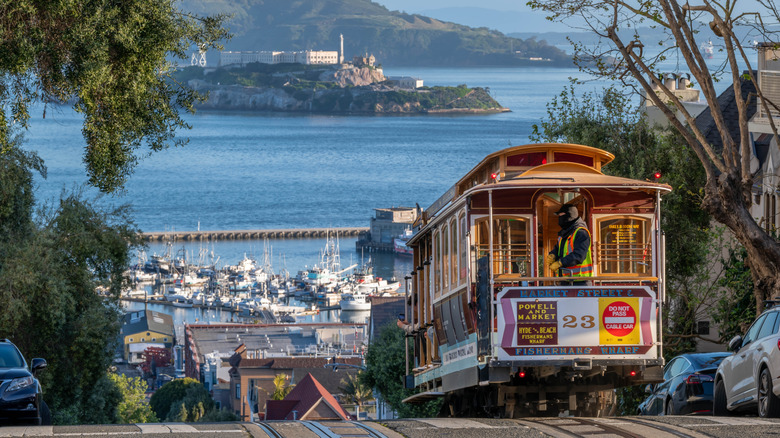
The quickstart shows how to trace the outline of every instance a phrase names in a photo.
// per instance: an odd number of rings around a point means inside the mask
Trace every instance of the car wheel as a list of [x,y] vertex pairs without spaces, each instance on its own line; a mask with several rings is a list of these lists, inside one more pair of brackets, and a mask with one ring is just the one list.
[[672,399],[668,399],[665,404],[664,415],[669,416],[675,415],[674,412],[674,408]]
[[725,389],[723,381],[719,380],[716,384],[714,391],[713,402],[713,416],[727,416],[729,413],[727,409],[727,401]]
[[51,425],[52,423],[51,413],[49,408],[45,401],[41,400],[39,408],[40,424],[43,425]]
[[760,375],[758,385],[758,415],[763,418],[772,417],[780,417],[780,399],[773,392],[772,379],[768,369],[764,368]]

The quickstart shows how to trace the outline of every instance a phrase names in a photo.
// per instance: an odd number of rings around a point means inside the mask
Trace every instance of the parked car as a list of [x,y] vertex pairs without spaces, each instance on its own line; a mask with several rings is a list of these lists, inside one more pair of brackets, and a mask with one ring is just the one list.
[[43,400],[41,394],[41,385],[36,377],[37,373],[47,367],[47,363],[44,359],[38,358],[32,359],[32,363],[29,369],[27,363],[18,348],[10,341],[6,339],[0,339],[0,425],[15,422],[26,422],[38,425],[51,423],[51,417],[48,407]]
[[744,335],[735,336],[729,343],[729,349],[734,353],[722,361],[716,374],[713,413],[717,415],[727,415],[731,412],[748,411],[757,412],[760,417],[780,417],[780,336],[778,329],[780,322],[780,300],[767,302],[768,309],[760,314]]
[[664,381],[653,385],[648,385],[645,389],[648,396],[639,406],[639,415],[675,415],[698,414],[711,414],[712,408],[714,375],[721,361],[730,353],[718,352],[716,353],[695,353],[679,355],[672,359],[664,368]]

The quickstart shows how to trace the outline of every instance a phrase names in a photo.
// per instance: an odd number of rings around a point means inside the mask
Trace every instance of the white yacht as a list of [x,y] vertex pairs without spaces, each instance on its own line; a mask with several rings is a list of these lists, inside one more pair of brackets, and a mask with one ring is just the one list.
[[371,304],[367,294],[363,293],[359,291],[345,293],[341,295],[340,305],[342,311],[359,311],[370,310]]

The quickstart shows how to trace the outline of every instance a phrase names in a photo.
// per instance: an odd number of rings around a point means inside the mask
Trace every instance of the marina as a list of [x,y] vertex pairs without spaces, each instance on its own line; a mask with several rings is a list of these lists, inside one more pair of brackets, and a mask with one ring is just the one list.
[[138,254],[137,264],[124,273],[129,285],[122,293],[125,308],[130,311],[146,310],[153,306],[163,312],[179,311],[181,323],[235,323],[268,324],[312,322],[345,322],[365,323],[370,311],[372,296],[400,296],[400,282],[375,276],[372,257],[342,268],[339,240],[331,230],[315,264],[305,266],[292,276],[282,256],[283,265],[275,271],[272,265],[273,248],[269,239],[264,239],[262,255],[258,259],[245,253],[236,264],[220,264],[221,256],[200,246],[197,257],[183,246],[177,247],[172,240],[167,242],[162,253],[148,256],[143,251]]

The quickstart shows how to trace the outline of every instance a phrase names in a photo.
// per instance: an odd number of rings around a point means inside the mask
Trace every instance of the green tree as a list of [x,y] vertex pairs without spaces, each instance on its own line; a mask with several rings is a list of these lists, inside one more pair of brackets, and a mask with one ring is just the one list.
[[204,386],[196,380],[191,378],[184,378],[171,381],[165,384],[153,394],[150,400],[150,404],[157,417],[166,421],[185,421],[194,422],[200,420],[215,408],[215,403]]
[[129,377],[114,373],[107,373],[108,378],[119,390],[122,396],[122,400],[117,407],[117,422],[126,424],[155,422],[159,421],[145,397],[145,393],[148,387],[146,382],[139,377]]
[[[761,35],[765,41],[777,41],[776,31],[766,26],[763,17],[777,17],[779,12],[775,2],[757,2],[746,8],[735,8],[735,2],[719,2],[707,0],[693,4],[676,0],[597,0],[590,2],[575,0],[531,0],[528,5],[546,12],[551,20],[566,22],[572,17],[600,39],[597,45],[574,44],[575,60],[581,69],[598,77],[616,80],[644,94],[651,103],[662,112],[671,126],[679,133],[683,145],[694,154],[706,177],[699,206],[726,227],[746,250],[746,262],[751,271],[757,311],[763,311],[763,300],[780,294],[780,243],[756,222],[751,212],[754,183],[766,184],[770,181],[756,181],[751,165],[752,137],[748,121],[752,103],[756,97],[776,141],[779,133],[769,107],[774,103],[765,98],[762,86],[754,75],[753,62],[754,52],[745,50],[739,35]],[[706,101],[715,124],[714,132],[703,132],[695,123],[695,117],[676,94],[663,81],[663,62],[671,54],[684,62],[700,92],[700,99]],[[727,72],[711,69],[701,51],[701,43],[711,36],[711,31],[726,58]],[[726,113],[719,101],[715,82],[725,79],[735,95],[735,114]],[[664,38],[644,37],[638,29],[649,25],[662,31]],[[743,86],[755,87],[756,93],[743,93]],[[736,131],[728,121],[738,125]]]
[[158,151],[172,144],[182,144],[173,138],[176,129],[187,126],[179,112],[183,110],[191,111],[198,94],[171,78],[174,66],[170,59],[186,59],[193,47],[218,48],[217,40],[227,37],[220,16],[203,18],[179,12],[176,0],[138,0],[115,2],[98,2],[87,0],[59,1],[16,0],[4,3],[0,21],[4,36],[0,42],[0,144],[5,152],[11,145],[6,141],[12,125],[26,128],[32,103],[43,103],[44,114],[49,103],[70,104],[85,117],[82,130],[86,142],[84,160],[90,183],[105,192],[112,192],[122,187],[142,153],[137,152],[145,145],[151,151]]
[[[0,132],[4,144],[11,145],[0,157],[0,225],[3,231],[0,241],[0,298],[5,310],[0,316],[0,332],[15,342],[27,357],[42,357],[48,359],[49,367],[40,377],[44,392],[44,398],[50,406],[55,423],[112,422],[116,417],[117,394],[105,379],[105,370],[110,366],[119,332],[119,297],[123,272],[129,264],[131,250],[142,243],[137,229],[130,219],[128,207],[102,209],[79,193],[63,193],[58,202],[35,210],[33,172],[38,171],[45,175],[45,167],[36,154],[21,150],[19,138]],[[98,286],[104,287],[105,294],[95,293]]]
[[272,396],[272,400],[283,400],[292,390],[294,386],[289,384],[290,377],[285,374],[281,373],[276,375],[273,380],[273,386],[274,390]]
[[[404,333],[396,325],[391,323],[381,328],[375,340],[369,345],[366,355],[366,370],[359,375],[365,386],[376,389],[397,414],[400,418],[421,417],[429,417],[437,415],[441,407],[441,399],[417,405],[404,404],[402,400],[414,394],[414,390],[404,388],[405,362],[405,348]],[[408,356],[412,357],[412,352],[410,348]]]
[[725,274],[720,280],[720,285],[729,289],[732,293],[723,295],[718,302],[712,317],[719,327],[720,342],[727,342],[734,336],[744,334],[748,327],[756,319],[756,307],[753,282],[746,261],[746,251],[741,247],[729,248],[728,255],[723,261],[725,268]]
[[340,381],[342,387],[340,388],[348,400],[349,401],[359,406],[363,406],[365,402],[370,401],[374,399],[373,392],[371,386],[366,385],[364,381],[361,377],[362,371],[355,374],[347,374],[347,376]]

